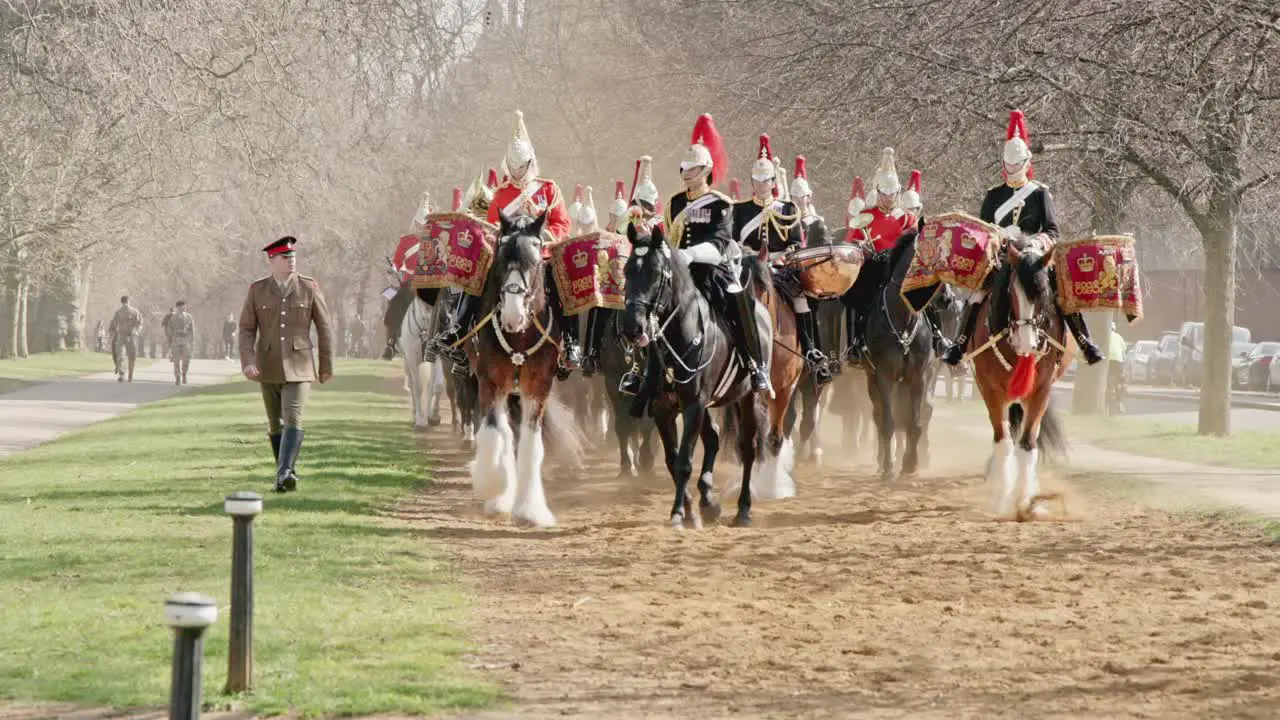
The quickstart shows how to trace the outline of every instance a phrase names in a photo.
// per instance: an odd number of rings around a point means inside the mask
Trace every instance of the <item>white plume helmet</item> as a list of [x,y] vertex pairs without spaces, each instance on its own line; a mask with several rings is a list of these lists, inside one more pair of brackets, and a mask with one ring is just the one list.
[[1029,137],[1023,112],[1019,110],[1011,110],[1002,156],[1003,162],[1008,165],[1017,165],[1024,162],[1028,163],[1028,178],[1032,177],[1032,169],[1030,163],[1032,155],[1029,145]]
[[585,187],[585,194],[578,211],[576,218],[579,224],[580,233],[589,233],[597,230],[597,214],[594,204],[592,188],[589,185]]
[[463,207],[469,212],[475,213],[482,208],[486,210],[492,201],[493,193],[493,189],[489,187],[482,177],[478,176],[473,179],[467,190],[463,202]]
[[[524,122],[523,111],[515,110],[515,127],[512,139],[507,149],[504,161],[504,171],[511,180],[520,184],[538,175],[536,155]],[[523,167],[527,163],[529,168],[518,178],[515,172],[518,168]]]
[[426,224],[427,217],[431,211],[430,192],[424,190],[419,208],[412,221],[411,230],[416,231]]
[[886,195],[894,195],[902,189],[898,176],[895,163],[895,150],[891,147],[886,147],[882,152],[881,162],[876,171],[873,182],[873,190]]
[[627,215],[628,208],[628,204],[625,191],[625,180],[615,180],[615,195],[610,210],[610,215],[617,219],[621,219]]
[[900,196],[898,202],[898,206],[903,209],[908,211],[917,210],[922,207],[921,188],[921,171],[912,169],[907,186]]
[[642,201],[655,208],[660,198],[658,189],[652,180],[652,156],[645,155],[640,158],[639,178],[633,193],[633,199]]
[[582,206],[582,202],[584,187],[580,183],[575,185],[575,189],[573,199],[567,210],[570,217],[574,219],[578,218]]
[[780,158],[774,156],[773,161],[774,165],[775,183],[773,191],[774,197],[781,199],[785,201],[789,201],[790,197],[786,171],[783,169]]

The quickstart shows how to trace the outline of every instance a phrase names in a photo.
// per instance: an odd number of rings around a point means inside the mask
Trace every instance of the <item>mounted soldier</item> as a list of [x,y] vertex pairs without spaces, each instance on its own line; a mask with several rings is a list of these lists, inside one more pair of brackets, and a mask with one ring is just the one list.
[[679,166],[685,190],[670,197],[664,220],[668,237],[690,265],[690,271],[697,289],[710,301],[711,306],[726,313],[737,350],[748,366],[752,387],[755,391],[768,390],[769,382],[761,354],[761,341],[755,319],[755,298],[743,289],[738,276],[738,261],[741,251],[733,236],[735,206],[730,198],[712,187],[715,177],[727,175],[728,165],[722,142],[710,115],[702,114],[695,122],[691,144]]
[[[1059,231],[1052,197],[1047,186],[1033,179],[1032,153],[1029,147],[1025,118],[1021,111],[1015,110],[1011,113],[1002,155],[1002,174],[1005,180],[987,191],[980,214],[980,219],[1001,227],[1005,245],[1011,244],[1020,251],[1033,248],[1040,254],[1049,252],[1059,239]],[[960,333],[954,344],[944,355],[943,360],[954,367],[963,360],[966,345],[975,332],[978,315],[977,308],[986,295],[986,291],[977,291],[970,295],[960,322]],[[1091,340],[1082,316],[1075,313],[1062,315],[1065,323],[1077,342],[1087,363],[1092,365],[1102,361],[1103,357]]]
[[[804,247],[814,247],[830,244],[831,240],[824,218],[817,212],[812,200],[812,190],[808,179],[806,157],[795,156],[794,176],[791,182],[789,195],[799,214]],[[834,371],[829,360],[822,351],[823,343],[817,314],[809,309],[807,300],[803,294],[798,294],[797,299],[803,303],[803,310],[793,302],[800,325],[801,340],[809,342],[815,350],[814,358],[820,357],[820,370],[814,377],[819,387],[832,379]]]
[[401,238],[391,261],[399,283],[396,293],[390,300],[383,319],[386,338],[386,342],[381,359],[388,361],[393,359],[399,340],[401,324],[413,300],[415,293],[411,280],[417,269],[419,258],[419,243],[418,236],[423,230],[431,209],[430,193],[424,191],[418,211],[411,221],[409,233]]
[[[544,220],[541,225],[543,245],[541,250],[544,261],[550,258],[550,245],[564,240],[568,235],[571,219],[560,189],[554,181],[539,177],[537,159],[520,110],[515,111],[515,131],[504,158],[505,181],[496,189],[487,211],[487,221],[496,226],[505,217],[509,222],[522,215]],[[577,339],[577,324],[566,318],[551,270],[551,264],[546,262],[545,288],[551,308],[553,320],[563,331],[563,348],[559,363],[562,377],[579,367],[582,358]],[[469,330],[481,298],[464,294],[451,324],[432,342],[438,353],[449,354],[451,346],[459,342]]]
[[[637,160],[630,205],[625,195],[625,180],[615,180],[615,194],[609,213],[609,218],[604,229],[608,232],[625,235],[628,227],[633,221],[651,222],[655,216],[659,193],[652,180],[651,171],[652,157],[644,156]],[[583,377],[592,377],[600,368],[600,341],[609,318],[608,309],[596,307],[587,312],[586,335],[582,363]],[[587,199],[581,207],[577,220],[579,231],[574,236],[594,231],[597,227],[597,218],[590,188],[587,188]],[[621,390],[629,395],[639,391],[641,379],[633,362],[633,369],[623,376]]]
[[921,192],[922,174],[920,170],[913,169],[910,174],[909,180],[905,190],[901,194],[898,200],[898,206],[905,212],[917,218],[922,217],[922,201]]
[[[800,248],[803,243],[803,233],[799,211],[793,203],[782,197],[787,188],[778,160],[772,153],[768,135],[762,133],[757,157],[752,167],[752,197],[733,206],[733,226],[736,237],[743,248],[758,252],[764,247],[771,261],[779,259],[792,250]],[[801,349],[806,365],[819,386],[829,382],[832,377],[826,358],[815,342],[816,322],[798,282],[777,282],[778,289],[789,299],[795,313]]]

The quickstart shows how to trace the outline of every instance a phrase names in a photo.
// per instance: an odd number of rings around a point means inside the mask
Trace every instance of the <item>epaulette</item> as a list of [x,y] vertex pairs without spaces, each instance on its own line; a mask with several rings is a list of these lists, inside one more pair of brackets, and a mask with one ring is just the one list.
[[720,199],[732,205],[734,201],[728,195],[718,190],[713,188],[709,189],[709,193],[713,194]]
[[304,276],[300,274],[298,276],[298,280],[309,282],[316,289],[318,289],[318,282],[313,278],[308,276]]

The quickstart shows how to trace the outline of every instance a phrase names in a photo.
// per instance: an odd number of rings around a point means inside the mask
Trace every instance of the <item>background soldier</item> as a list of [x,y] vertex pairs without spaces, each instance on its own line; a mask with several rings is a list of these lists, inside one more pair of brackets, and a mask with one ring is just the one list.
[[234,313],[229,313],[223,326],[222,333],[222,354],[224,358],[229,360],[236,351],[235,346],[235,339],[237,328],[237,322]]
[[111,339],[113,358],[118,382],[125,382],[126,376],[122,365],[127,358],[127,380],[132,383],[137,353],[137,335],[143,323],[143,318],[140,312],[129,303],[129,296],[121,296],[121,305],[114,314],[107,331]]
[[[303,438],[302,417],[312,381],[327,382],[332,376],[332,340],[327,305],[314,279],[296,274],[295,238],[286,236],[264,247],[272,274],[250,284],[240,318],[240,357],[244,376],[260,383],[271,443],[277,462],[275,492],[295,491],[298,481],[294,468]],[[319,372],[312,352],[311,330],[313,322],[318,340]]]
[[174,368],[175,384],[186,384],[188,372],[191,360],[195,334],[193,317],[185,309],[185,300],[179,300],[173,313],[168,319],[166,326],[166,333],[170,351],[170,355]]

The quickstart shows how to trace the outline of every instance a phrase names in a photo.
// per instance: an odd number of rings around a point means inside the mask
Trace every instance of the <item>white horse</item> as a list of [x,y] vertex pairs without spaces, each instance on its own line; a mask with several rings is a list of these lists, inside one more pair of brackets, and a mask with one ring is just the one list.
[[433,307],[414,295],[410,309],[406,313],[401,325],[400,340],[404,361],[405,387],[412,399],[413,423],[415,430],[440,424],[439,399],[446,386],[440,362],[426,362],[424,358],[424,345],[434,335],[438,315]]

